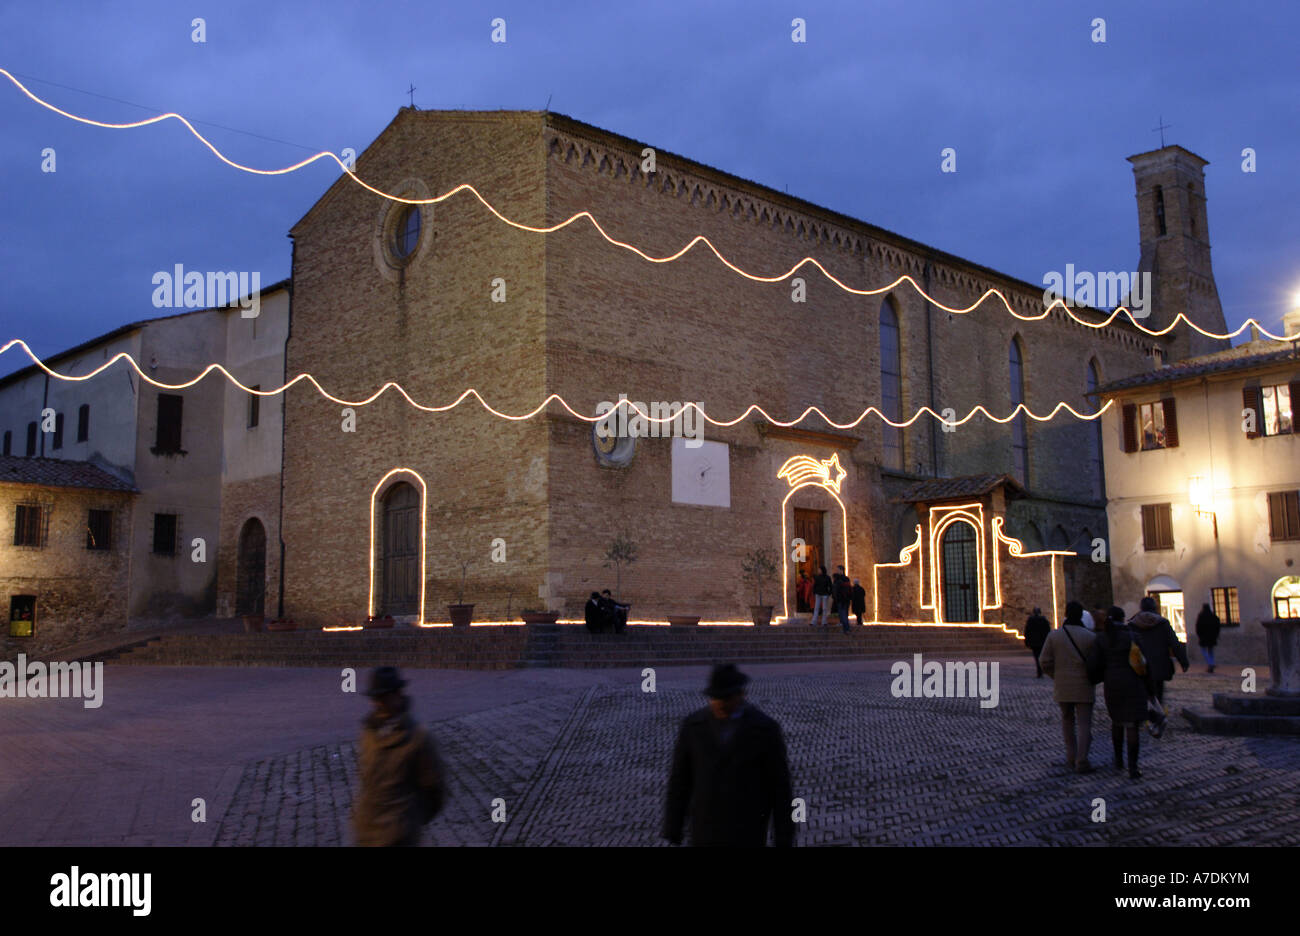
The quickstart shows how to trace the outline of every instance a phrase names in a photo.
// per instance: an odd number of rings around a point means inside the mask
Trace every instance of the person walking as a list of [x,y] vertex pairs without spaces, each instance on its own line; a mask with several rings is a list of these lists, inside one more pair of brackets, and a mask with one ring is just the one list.
[[850,632],[849,619],[852,597],[852,584],[846,573],[845,566],[839,565],[833,580],[833,594],[835,610],[839,617],[843,633],[847,634]]
[[813,584],[814,605],[810,626],[818,627],[818,616],[821,615],[821,626],[828,625],[828,617],[832,591],[832,580],[828,574],[825,566],[820,566],[818,574],[814,577]]
[[1141,777],[1138,765],[1140,743],[1139,726],[1147,717],[1149,689],[1146,679],[1138,673],[1133,664],[1133,649],[1136,645],[1131,627],[1126,623],[1123,608],[1113,607],[1108,611],[1105,629],[1097,638],[1105,661],[1104,680],[1104,698],[1111,725],[1114,765],[1119,771],[1124,768],[1123,749],[1127,740],[1129,777],[1135,780]]
[[1159,718],[1153,718],[1150,729],[1153,736],[1160,737],[1166,724],[1163,706],[1164,684],[1174,676],[1173,658],[1177,658],[1185,674],[1189,667],[1185,645],[1178,639],[1169,621],[1158,613],[1158,605],[1155,598],[1147,596],[1140,601],[1140,611],[1131,621],[1135,639],[1147,661],[1148,676],[1153,696],[1158,704]]
[[857,625],[863,626],[863,617],[865,613],[865,603],[866,593],[859,579],[854,579],[851,597],[851,605],[853,613],[857,616]]
[[1037,671],[1037,678],[1042,678],[1044,674],[1040,660],[1040,655],[1047,637],[1051,630],[1051,624],[1042,614],[1040,608],[1035,607],[1032,614],[1026,621],[1024,641],[1033,654]]
[[381,666],[373,671],[366,695],[371,699],[372,711],[364,720],[358,756],[360,786],[352,818],[356,843],[361,846],[413,846],[417,844],[421,828],[441,811],[444,795],[443,772],[433,740],[427,731],[412,720],[409,698],[401,690],[406,684],[395,666]]
[[812,611],[813,605],[813,579],[801,568],[796,588],[798,601],[797,611]]
[[1221,621],[1207,602],[1203,607],[1198,616],[1195,627],[1196,636],[1209,673],[1213,673],[1215,669],[1214,649],[1217,643],[1221,628]]
[[1096,635],[1085,626],[1083,619],[1084,608],[1077,600],[1067,603],[1066,617],[1061,627],[1048,634],[1042,648],[1040,661],[1041,669],[1054,680],[1053,698],[1060,705],[1067,767],[1082,775],[1093,771],[1088,759],[1091,742],[1092,713],[1095,700],[1095,687],[1088,673],[1097,657]]
[[746,701],[744,689],[749,680],[734,664],[715,665],[705,692],[710,703],[683,719],[672,756],[662,834],[672,844],[682,844],[683,828],[689,820],[690,843],[694,846],[765,847],[770,824],[775,846],[792,846],[795,827],[792,815],[792,790],[784,740],[779,724]]

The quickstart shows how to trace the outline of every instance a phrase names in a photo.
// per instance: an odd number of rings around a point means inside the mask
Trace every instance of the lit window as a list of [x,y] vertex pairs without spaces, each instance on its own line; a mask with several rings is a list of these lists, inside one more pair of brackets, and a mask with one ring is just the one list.
[[1159,403],[1141,404],[1139,413],[1141,433],[1141,446],[1143,450],[1166,448],[1166,439],[1164,407]]
[[1213,612],[1219,617],[1222,626],[1238,626],[1240,621],[1238,602],[1238,591],[1236,587],[1217,587],[1212,589]]
[[11,599],[9,637],[32,637],[34,633],[34,625],[36,613],[36,597],[32,595],[13,595]]
[[1293,433],[1293,413],[1290,396],[1290,389],[1288,385],[1278,385],[1261,387],[1261,400],[1263,412],[1263,435],[1270,436]]

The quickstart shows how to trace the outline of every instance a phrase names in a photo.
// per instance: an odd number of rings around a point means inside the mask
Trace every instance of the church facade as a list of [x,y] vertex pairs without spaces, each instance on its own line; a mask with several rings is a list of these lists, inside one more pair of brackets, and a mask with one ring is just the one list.
[[[763,546],[779,559],[778,579],[763,596],[781,618],[799,612],[798,572],[842,565],[867,588],[868,617],[911,620],[910,587],[876,588],[876,566],[899,563],[920,537],[932,569],[949,568],[921,619],[1021,622],[1033,604],[1049,607],[1052,582],[1092,607],[1111,601],[1109,565],[1093,561],[1094,542],[1107,539],[1101,425],[1070,418],[944,424],[925,416],[901,430],[870,417],[846,428],[871,404],[898,420],[926,405],[956,420],[980,403],[1002,416],[1020,402],[1043,414],[1061,400],[1085,411],[1097,386],[1205,348],[1185,338],[1153,339],[1126,325],[1086,328],[1057,308],[1041,321],[1018,321],[993,301],[964,316],[945,312],[905,285],[872,297],[846,293],[808,264],[778,282],[759,282],[731,271],[702,243],[672,263],[654,263],[609,242],[585,218],[545,235],[504,224],[468,191],[422,207],[381,199],[342,177],[295,226],[287,376],[310,372],[340,403],[298,385],[285,398],[281,513],[284,615],[305,623],[354,623],[369,615],[446,622],[448,603],[474,603],[476,621],[507,619],[526,607],[578,618],[589,592],[615,588],[637,620],[664,621],[669,613],[745,621],[757,596],[741,575],[746,555]],[[834,277],[856,288],[877,288],[907,274],[945,305],[967,307],[989,289],[999,289],[1021,316],[1044,312],[1044,288],[637,141],[549,112],[428,112],[405,108],[357,160],[356,173],[375,187],[410,198],[427,198],[469,181],[504,217],[545,228],[588,210],[610,237],[662,258],[702,234],[738,268],[771,278],[811,255]],[[1134,157],[1144,269],[1155,278],[1154,327],[1183,310],[1205,327],[1222,329],[1205,234],[1203,162],[1175,146]],[[555,394],[586,417],[624,399],[666,418],[692,402],[716,419],[691,438],[666,438],[646,424],[612,436],[547,399]],[[1002,587],[977,560],[1011,550],[994,536],[996,528],[1022,552],[1067,552],[1033,588]],[[932,547],[933,490],[917,500],[918,484],[992,477]],[[434,413],[412,406],[394,388],[360,406],[389,381]],[[825,414],[786,427],[812,405]]]

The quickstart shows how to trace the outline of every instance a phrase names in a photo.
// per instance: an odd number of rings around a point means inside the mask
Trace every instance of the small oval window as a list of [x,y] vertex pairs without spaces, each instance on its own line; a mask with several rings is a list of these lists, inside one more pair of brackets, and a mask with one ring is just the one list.
[[401,260],[408,259],[414,252],[419,240],[421,229],[421,213],[418,206],[408,205],[403,208],[398,216],[394,231],[392,248],[395,256]]

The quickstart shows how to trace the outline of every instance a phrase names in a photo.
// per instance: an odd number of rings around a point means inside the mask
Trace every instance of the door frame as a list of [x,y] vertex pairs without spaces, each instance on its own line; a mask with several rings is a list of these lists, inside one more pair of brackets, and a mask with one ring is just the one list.
[[[936,571],[937,586],[935,595],[936,615],[940,623],[964,624],[983,623],[983,585],[981,573],[982,564],[980,555],[982,546],[980,529],[967,517],[959,515],[951,515],[942,521],[936,535],[937,554],[934,558],[933,565]],[[948,621],[946,614],[946,588],[943,582],[943,572],[945,568],[945,539],[951,528],[959,523],[969,527],[975,550],[971,571],[971,576],[976,590],[974,598],[976,621]]]
[[[250,515],[240,526],[236,538],[235,591],[235,615],[265,614],[267,587],[266,579],[268,552],[267,553],[268,541],[266,525],[257,515]],[[260,611],[240,610],[242,596],[241,585],[245,583],[244,564],[244,544],[245,532],[253,521],[257,523],[262,532],[262,568],[260,582]]]
[[391,470],[380,479],[373,489],[370,498],[368,605],[367,617],[373,617],[375,613],[375,553],[376,511],[377,503],[382,510],[382,501],[379,496],[382,488],[385,492],[397,482],[388,483],[395,475],[404,475],[414,479],[420,491],[420,545],[419,574],[419,608],[417,624],[424,627],[425,619],[426,575],[427,485],[418,472],[406,467],[399,467]]

